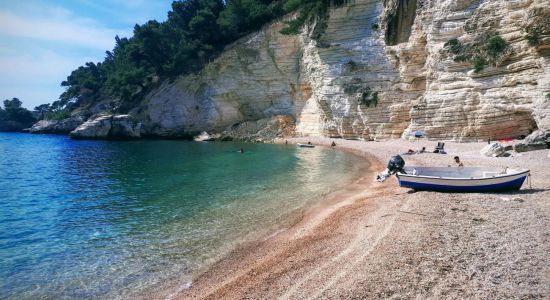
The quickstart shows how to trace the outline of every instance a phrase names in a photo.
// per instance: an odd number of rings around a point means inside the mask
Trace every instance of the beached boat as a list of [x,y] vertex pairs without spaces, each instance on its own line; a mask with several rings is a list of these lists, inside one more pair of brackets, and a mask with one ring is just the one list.
[[515,169],[468,167],[407,167],[404,170],[406,174],[398,171],[396,175],[400,186],[418,190],[427,190],[451,192],[488,192],[510,190],[519,190],[527,177],[529,176],[530,170],[526,169]]
[[304,144],[298,143],[298,145],[297,143],[298,147],[313,148],[315,147],[314,145],[310,144]]

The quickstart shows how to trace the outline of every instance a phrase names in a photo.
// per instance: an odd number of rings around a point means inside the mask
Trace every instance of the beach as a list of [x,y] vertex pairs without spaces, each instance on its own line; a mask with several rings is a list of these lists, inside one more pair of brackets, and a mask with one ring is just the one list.
[[[261,240],[241,246],[190,283],[164,289],[149,296],[168,299],[251,299],[386,298],[550,298],[550,161],[548,149],[523,153],[506,158],[482,157],[479,152],[487,143],[445,143],[447,155],[427,153],[404,156],[407,165],[446,166],[451,164],[453,155],[459,155],[466,166],[480,166],[519,167],[532,169],[531,186],[526,182],[520,191],[496,193],[467,193],[459,194],[413,191],[398,187],[395,176],[380,184],[374,180],[375,174],[383,170],[391,155],[425,147],[430,152],[438,142],[424,140],[411,142],[403,140],[368,142],[336,139],[335,151],[347,151],[363,157],[369,161],[369,169],[354,183],[327,196],[286,227]],[[315,145],[328,147],[334,139],[322,138],[291,138],[288,143],[302,143],[310,141]]]

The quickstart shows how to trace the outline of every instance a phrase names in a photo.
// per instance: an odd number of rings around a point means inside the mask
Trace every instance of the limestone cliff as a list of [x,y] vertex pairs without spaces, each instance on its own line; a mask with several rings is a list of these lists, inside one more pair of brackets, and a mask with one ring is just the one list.
[[[220,132],[244,122],[248,123],[281,115],[293,117],[295,121],[295,134],[360,139],[398,138],[418,129],[426,131],[430,138],[462,140],[511,138],[527,135],[536,130],[550,131],[550,0],[357,0],[340,7],[331,9],[328,18],[310,26],[297,36],[281,36],[282,21],[267,25],[263,29],[236,42],[198,74],[182,76],[171,82],[166,82],[149,94],[141,104],[129,112],[132,118],[141,122],[141,136],[188,136],[203,132]],[[489,32],[500,35],[507,44],[506,51],[492,64],[488,64],[480,72],[474,72],[471,61],[458,61],[445,48],[445,43],[453,39],[462,44],[473,43]],[[536,43],[529,43],[528,38],[536,32]],[[316,40],[310,37],[315,30]]]
[[299,114],[299,104],[305,100],[299,95],[300,67],[302,48],[299,37],[282,35],[278,32],[285,26],[279,22],[266,27],[262,30],[239,41],[226,50],[220,57],[209,64],[197,75],[182,76],[173,82],[166,82],[159,88],[148,95],[142,105],[130,112],[142,120],[142,135],[179,136],[193,135],[203,131],[220,131],[229,126],[248,121],[253,121],[279,115],[295,116]]

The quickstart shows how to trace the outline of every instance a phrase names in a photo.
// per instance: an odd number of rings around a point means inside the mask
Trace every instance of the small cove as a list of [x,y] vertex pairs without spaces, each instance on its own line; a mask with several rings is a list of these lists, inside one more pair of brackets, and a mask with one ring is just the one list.
[[[63,136],[12,134],[0,133],[0,276],[5,279],[0,283],[0,296],[15,298],[86,298],[125,298],[177,277],[184,282],[241,243],[276,232],[288,216],[322,199],[324,195],[345,185],[357,177],[365,165],[363,160],[355,156],[328,148],[301,149],[291,145],[278,145],[150,140],[136,141],[75,141]],[[237,152],[242,147],[245,153]]]

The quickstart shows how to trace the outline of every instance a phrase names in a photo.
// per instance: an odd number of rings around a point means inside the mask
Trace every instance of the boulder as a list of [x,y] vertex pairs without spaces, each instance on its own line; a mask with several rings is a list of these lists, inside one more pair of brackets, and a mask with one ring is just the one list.
[[503,146],[499,143],[492,143],[484,147],[480,152],[480,154],[490,157],[498,157],[503,156],[506,152],[505,147]]
[[550,131],[538,130],[528,136],[520,143],[514,145],[514,150],[517,152],[524,152],[529,151],[546,149],[550,148]]
[[219,139],[221,135],[219,134],[210,134],[205,131],[200,134],[194,137],[193,140],[196,141],[213,141]]
[[111,123],[112,115],[103,115],[89,120],[83,123],[70,133],[71,138],[91,139],[102,138],[107,138],[111,129]]
[[89,120],[79,126],[69,134],[71,137],[77,139],[96,139],[119,138],[140,138],[141,124],[133,121],[131,119],[128,115],[101,115],[89,119]]

